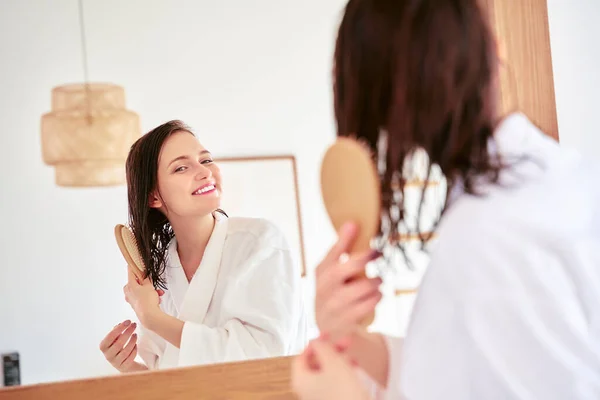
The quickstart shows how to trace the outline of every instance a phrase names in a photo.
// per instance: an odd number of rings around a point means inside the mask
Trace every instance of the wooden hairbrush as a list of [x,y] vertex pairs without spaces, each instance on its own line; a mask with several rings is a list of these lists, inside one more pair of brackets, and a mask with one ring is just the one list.
[[[337,232],[346,222],[352,222],[358,225],[359,232],[349,251],[349,255],[369,250],[371,241],[377,234],[379,229],[381,197],[379,177],[374,163],[369,152],[366,147],[354,139],[348,138],[338,138],[334,144],[327,150],[323,159],[321,169],[321,189],[323,201],[331,222]],[[371,313],[360,324],[365,327],[369,326],[374,320],[375,314]],[[357,278],[366,278],[366,273],[361,273]]]
[[121,224],[117,224],[114,231],[118,246],[130,269],[137,279],[141,282],[144,278],[145,265],[139,251],[135,237],[132,231],[127,227]]

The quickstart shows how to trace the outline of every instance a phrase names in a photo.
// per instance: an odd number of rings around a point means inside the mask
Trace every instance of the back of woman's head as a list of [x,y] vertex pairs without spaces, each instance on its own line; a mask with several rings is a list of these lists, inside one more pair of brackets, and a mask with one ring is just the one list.
[[184,131],[193,134],[190,128],[181,121],[175,120],[162,124],[141,137],[131,147],[126,163],[126,168],[128,199],[129,224],[133,231],[148,275],[156,287],[166,289],[163,271],[166,265],[166,255],[168,244],[173,237],[173,232],[167,217],[156,208],[150,207],[150,200],[158,184],[158,166],[160,153],[166,140],[176,132]]
[[498,167],[488,153],[488,139],[492,136],[496,115],[496,100],[495,80],[497,63],[494,38],[477,0],[349,0],[339,30],[335,52],[334,92],[335,110],[339,136],[352,135],[365,142],[375,151],[380,131],[387,131],[387,169],[382,184],[384,203],[391,197],[391,180],[394,173],[400,173],[406,157],[419,148],[426,151],[431,163],[439,165],[450,184],[461,179],[467,192],[472,192],[475,175],[487,175],[496,180]]

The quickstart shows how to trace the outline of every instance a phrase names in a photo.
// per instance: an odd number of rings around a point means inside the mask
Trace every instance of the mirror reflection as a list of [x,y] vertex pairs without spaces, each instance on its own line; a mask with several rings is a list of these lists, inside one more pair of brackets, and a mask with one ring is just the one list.
[[[335,133],[322,130],[329,120],[329,77],[321,71],[330,61],[331,43],[323,40],[335,26],[343,1],[297,5],[271,2],[267,15],[250,3],[226,4],[211,5],[195,2],[119,2],[65,1],[52,4],[32,0],[2,2],[0,20],[8,33],[0,39],[0,49],[14,56],[2,62],[2,103],[10,136],[3,135],[2,171],[4,220],[11,235],[3,241],[4,264],[0,271],[0,286],[5,300],[0,310],[0,348],[6,372],[18,371],[12,384],[26,385],[126,373],[132,371],[218,363],[291,355],[299,352],[316,333],[311,308],[313,286],[306,275],[307,265],[315,265],[335,237],[319,201],[318,160]],[[146,276],[139,279],[119,249],[114,231],[117,223],[132,229]],[[298,13],[310,15],[316,25],[310,36],[297,35],[303,26]],[[299,110],[311,110],[300,125]]]
[[[125,247],[124,254],[129,261],[128,280],[122,291],[140,324],[127,320],[119,323],[101,340],[100,349],[108,362],[120,372],[208,364],[297,354],[306,344],[306,319],[303,311],[301,273],[283,232],[268,220],[256,218],[230,217],[220,208],[223,180],[220,170],[211,153],[197,139],[190,128],[180,121],[170,121],[152,130],[134,143],[126,161],[129,219],[129,228],[133,234],[131,245]],[[134,360],[139,353],[143,363]],[[135,276],[136,267],[144,272]]]

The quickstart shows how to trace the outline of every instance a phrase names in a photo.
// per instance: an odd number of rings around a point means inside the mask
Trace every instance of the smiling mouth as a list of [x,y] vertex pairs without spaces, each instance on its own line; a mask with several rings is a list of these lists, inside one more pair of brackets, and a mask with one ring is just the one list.
[[192,193],[192,195],[203,195],[209,193],[210,193],[216,190],[216,186],[214,184],[211,184],[204,186]]

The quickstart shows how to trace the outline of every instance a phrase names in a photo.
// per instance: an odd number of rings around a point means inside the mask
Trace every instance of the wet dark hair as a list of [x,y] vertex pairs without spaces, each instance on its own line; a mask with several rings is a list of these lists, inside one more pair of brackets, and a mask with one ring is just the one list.
[[[129,219],[128,223],[134,234],[142,258],[146,267],[145,277],[149,276],[155,288],[167,289],[164,273],[166,266],[168,245],[174,236],[172,228],[166,216],[160,210],[150,207],[149,202],[153,191],[157,188],[158,180],[158,164],[160,152],[166,140],[174,133],[182,131],[187,132],[195,136],[190,127],[178,120],[171,120],[155,128],[141,137],[132,145],[126,161],[126,169]],[[217,211],[226,215],[223,210],[218,209]]]
[[349,0],[339,28],[334,57],[334,107],[339,136],[352,136],[364,142],[375,155],[380,131],[387,132],[386,172],[382,179],[382,210],[389,210],[393,200],[393,179],[399,178],[398,186],[404,191],[405,180],[402,169],[405,161],[417,149],[423,149],[429,157],[429,176],[433,164],[439,166],[447,180],[449,189],[459,181],[467,193],[476,194],[475,180],[483,178],[496,183],[501,167],[499,158],[488,153],[488,143],[495,129],[497,96],[495,84],[498,63],[495,40],[485,14],[477,0]]

